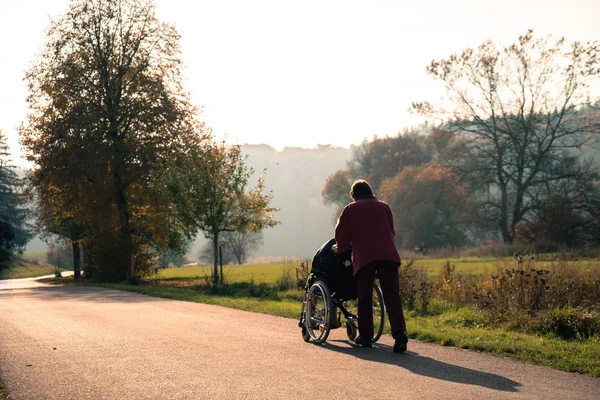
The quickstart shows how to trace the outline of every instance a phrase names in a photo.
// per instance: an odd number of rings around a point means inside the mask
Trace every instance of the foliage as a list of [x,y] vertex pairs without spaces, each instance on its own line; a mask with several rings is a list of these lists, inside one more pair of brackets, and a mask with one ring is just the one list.
[[26,200],[22,191],[22,181],[18,178],[11,165],[9,159],[8,145],[6,141],[6,137],[0,129],[0,269],[5,265],[10,258],[12,253],[22,251],[30,238],[32,234],[31,229],[27,221],[29,214],[26,207]]
[[349,164],[349,168],[355,176],[367,180],[374,190],[378,189],[381,183],[386,179],[394,177],[406,167],[411,166],[418,166],[428,163],[431,159],[431,150],[428,146],[424,136],[420,136],[415,132],[406,132],[393,137],[377,138],[370,142],[364,142],[354,150],[353,156]]
[[[545,207],[562,204],[567,201],[568,209],[587,219],[591,213],[597,218],[599,193],[596,187],[592,193],[585,194],[599,178],[592,162],[580,159],[582,148],[596,142],[600,124],[600,114],[590,108],[589,83],[600,74],[599,46],[597,42],[583,44],[576,42],[567,47],[564,38],[552,42],[550,37],[537,39],[530,30],[515,43],[500,49],[492,41],[486,41],[476,49],[466,49],[445,59],[432,61],[426,72],[446,85],[449,107],[435,106],[427,102],[413,103],[413,109],[421,115],[440,118],[447,128],[459,136],[445,160],[465,183],[479,194],[481,211],[495,223],[505,243],[511,243],[516,238],[516,230],[519,223],[533,220]],[[595,226],[591,220],[586,226]],[[553,198],[558,192],[559,200]]]
[[356,179],[362,178],[368,181],[377,196],[381,183],[388,179],[393,178],[407,166],[419,166],[432,160],[432,147],[423,136],[419,136],[416,132],[406,132],[393,137],[377,138],[370,142],[365,141],[353,149],[353,153],[347,169],[338,171],[328,177],[322,190],[322,195],[326,204],[333,204],[344,207],[351,200],[349,193],[351,185]]
[[308,259],[306,259],[301,261],[299,265],[295,269],[296,279],[296,283],[295,288],[301,290],[305,288],[308,278],[310,274],[311,266],[311,261]]
[[159,252],[159,263],[161,268],[167,268],[171,265],[180,266],[187,262],[186,254],[191,246],[192,241],[191,237],[182,234],[176,230],[171,230],[170,232],[169,241],[167,249]]
[[381,198],[389,204],[395,217],[396,233],[396,240],[399,245],[405,248],[413,248],[424,242],[428,247],[440,247],[446,245],[455,247],[463,245],[467,242],[467,232],[471,217],[470,197],[468,191],[458,183],[456,178],[450,169],[434,162],[425,167],[406,167],[392,179],[383,183],[380,190]]
[[349,169],[344,170],[340,170],[336,172],[328,177],[322,190],[322,196],[325,204],[331,204],[341,206],[346,205],[351,199],[349,192],[352,184],[355,179],[355,173]]
[[176,202],[180,218],[191,228],[200,230],[213,242],[213,280],[215,284],[219,282],[218,259],[219,235],[224,232],[258,232],[267,227],[275,226],[278,222],[274,220],[274,213],[279,209],[271,207],[272,193],[263,194],[265,175],[260,176],[255,187],[247,190],[248,182],[254,171],[247,167],[239,146],[227,146],[224,142],[218,143],[211,142],[191,147],[186,157],[173,164],[169,173],[170,191]]
[[147,265],[136,265],[136,259],[147,259],[142,253],[154,248],[167,248],[171,229],[182,228],[174,219],[172,202],[163,188],[166,184],[161,173],[169,161],[180,156],[190,142],[206,140],[202,125],[195,118],[196,110],[181,87],[179,51],[179,37],[174,27],[156,20],[153,1],[124,0],[117,2],[98,2],[91,0],[72,0],[69,11],[62,17],[52,21],[44,49],[26,75],[29,91],[28,101],[31,111],[27,123],[20,128],[21,141],[26,150],[27,157],[35,166],[33,183],[36,188],[49,194],[40,197],[46,210],[60,220],[73,220],[73,226],[86,228],[85,244],[94,248],[93,254],[100,276],[120,280],[147,269]]

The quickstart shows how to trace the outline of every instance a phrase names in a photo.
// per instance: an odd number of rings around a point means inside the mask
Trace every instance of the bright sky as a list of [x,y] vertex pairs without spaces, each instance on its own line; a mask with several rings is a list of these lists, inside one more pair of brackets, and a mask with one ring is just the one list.
[[[530,27],[543,35],[565,36],[569,41],[600,40],[600,0],[422,0],[193,0],[156,0],[158,18],[174,24],[181,35],[186,84],[195,104],[204,106],[203,118],[217,135],[235,143],[266,143],[280,149],[286,146],[314,147],[318,144],[331,144],[345,147],[373,136],[392,135],[421,121],[407,112],[412,101],[432,99],[442,94],[438,85],[426,75],[425,68],[433,58],[443,58],[468,46],[476,46],[488,38],[510,44]],[[68,7],[69,0],[0,0],[0,127],[8,137],[15,163],[20,165],[17,127],[27,116],[24,72],[42,46],[50,17],[62,14]]]

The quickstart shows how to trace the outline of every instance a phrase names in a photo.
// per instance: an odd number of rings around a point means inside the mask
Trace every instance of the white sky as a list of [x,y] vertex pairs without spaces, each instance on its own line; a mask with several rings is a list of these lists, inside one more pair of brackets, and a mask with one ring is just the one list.
[[[440,88],[425,74],[425,68],[433,58],[443,58],[468,46],[476,46],[488,38],[509,44],[531,27],[540,35],[566,36],[569,41],[600,40],[600,0],[432,0],[426,1],[378,0],[156,0],[158,18],[173,24],[181,34],[186,83],[195,104],[204,106],[203,118],[219,136],[236,143],[266,143],[280,149],[286,146],[314,147],[318,144],[332,144],[345,147],[376,135],[391,135],[421,121],[407,112],[412,101],[432,99],[440,95]],[[49,18],[63,13],[68,7],[69,0],[0,0],[0,127],[8,137],[15,163],[20,166],[17,127],[27,116],[24,72],[44,42]]]

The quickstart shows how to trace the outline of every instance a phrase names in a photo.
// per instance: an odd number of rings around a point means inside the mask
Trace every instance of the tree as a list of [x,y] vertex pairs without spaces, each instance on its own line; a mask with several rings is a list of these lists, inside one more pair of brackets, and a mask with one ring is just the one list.
[[423,136],[419,136],[414,132],[406,132],[393,137],[375,138],[371,142],[365,141],[355,148],[347,169],[338,171],[328,177],[322,190],[322,194],[325,204],[333,204],[342,207],[351,201],[349,194],[351,185],[355,180],[361,178],[367,180],[376,194],[381,183],[397,175],[404,167],[421,165],[431,161],[432,153],[431,148]]
[[466,49],[443,60],[433,60],[427,69],[428,74],[444,83],[447,90],[449,107],[422,102],[413,104],[413,109],[421,115],[438,118],[444,122],[446,128],[463,137],[462,148],[448,163],[463,181],[480,195],[482,211],[495,221],[505,243],[512,243],[516,226],[535,210],[536,196],[542,188],[564,180],[572,180],[582,176],[593,176],[591,162],[582,162],[578,154],[582,147],[595,142],[600,126],[600,113],[582,111],[590,102],[589,82],[600,74],[599,46],[597,42],[582,44],[574,41],[568,49],[563,38],[552,42],[550,37],[536,39],[531,29],[514,44],[500,49],[491,41],[486,41],[476,49]]
[[552,245],[565,245],[569,247],[577,247],[589,243],[600,244],[600,188],[597,183],[600,179],[598,173],[593,176],[583,175],[573,179],[556,181],[549,185],[540,187],[540,193],[535,193],[534,199],[535,205],[530,216],[515,227],[517,239],[529,243],[544,243]]
[[357,178],[366,179],[370,184],[374,190],[378,189],[380,184],[386,179],[393,177],[404,168],[408,166],[418,166],[427,163],[431,160],[431,151],[426,147],[426,143],[423,136],[416,135],[416,132],[406,132],[393,137],[375,138],[370,142],[364,142],[356,148],[349,163],[349,168]]
[[27,123],[20,128],[21,141],[27,152],[27,158],[36,165],[34,173],[44,177],[35,181],[56,190],[76,225],[88,227],[99,267],[114,270],[108,275],[113,279],[135,276],[141,265],[135,266],[135,260],[147,259],[140,254],[153,247],[167,248],[174,206],[162,187],[167,183],[158,179],[169,161],[183,153],[190,142],[206,140],[203,127],[196,119],[197,109],[191,105],[188,94],[181,89],[179,36],[173,27],[156,19],[153,0],[122,0],[118,1],[72,0],[69,11],[62,17],[51,22],[44,50],[26,75],[29,88],[28,102],[31,109]]
[[249,256],[261,246],[263,242],[263,236],[262,232],[242,232],[228,231],[224,233],[225,243],[227,243],[226,247],[230,249],[230,251],[238,264],[242,264],[246,262]]
[[455,247],[465,244],[468,239],[467,234],[471,220],[469,213],[470,196],[466,188],[458,184],[456,178],[449,168],[440,165],[435,162],[427,166],[405,168],[392,179],[385,182],[380,189],[381,196],[390,206],[395,218],[397,243],[406,248],[413,248],[423,243],[428,247],[440,247],[448,245]]
[[272,193],[263,194],[265,175],[260,176],[256,186],[249,190],[245,190],[254,171],[246,166],[239,146],[229,146],[224,143],[208,142],[190,148],[186,157],[173,165],[170,171],[171,192],[177,203],[181,216],[190,226],[202,231],[208,239],[212,239],[213,249],[213,283],[219,283],[218,259],[219,249],[219,235],[224,232],[257,232],[267,227],[274,227],[278,222],[274,220],[274,214],[278,209],[270,206]]
[[31,200],[33,211],[36,217],[36,231],[45,242],[54,247],[53,241],[57,238],[70,243],[74,274],[74,278],[80,278],[81,274],[81,246],[86,234],[86,227],[76,224],[67,204],[64,203],[61,198],[61,193],[56,187],[49,185],[45,185],[38,180],[43,179],[44,174],[39,171],[35,175],[29,174],[26,179],[28,196]]
[[193,239],[192,232],[182,227],[171,229],[169,233],[169,238],[168,247],[165,249],[159,249],[159,263],[161,268],[167,268],[172,264],[176,266],[180,266],[187,262],[188,262],[186,255],[192,245]]
[[346,204],[351,200],[350,195],[350,187],[355,179],[352,172],[348,169],[344,170],[340,170],[329,176],[326,181],[321,193],[325,204],[342,206]]
[[0,267],[8,259],[14,251],[22,251],[26,245],[31,236],[31,232],[30,227],[27,221],[29,213],[26,207],[26,201],[21,190],[22,182],[14,171],[14,167],[10,164],[9,157],[9,150],[5,135],[0,129]]

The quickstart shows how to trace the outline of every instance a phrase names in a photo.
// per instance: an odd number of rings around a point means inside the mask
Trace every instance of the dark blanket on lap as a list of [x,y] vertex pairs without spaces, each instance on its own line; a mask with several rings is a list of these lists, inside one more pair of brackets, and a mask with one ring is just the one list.
[[353,274],[353,267],[351,261],[351,245],[340,254],[335,254],[331,249],[336,240],[332,238],[321,247],[316,253],[312,262],[312,273],[320,280],[324,280],[329,288],[332,295],[339,299],[344,300],[355,299],[357,296],[357,284]]

